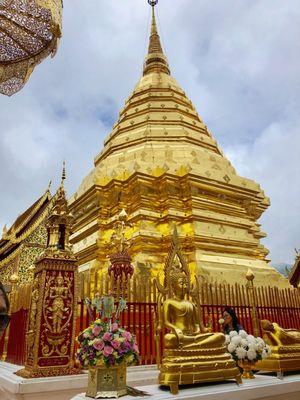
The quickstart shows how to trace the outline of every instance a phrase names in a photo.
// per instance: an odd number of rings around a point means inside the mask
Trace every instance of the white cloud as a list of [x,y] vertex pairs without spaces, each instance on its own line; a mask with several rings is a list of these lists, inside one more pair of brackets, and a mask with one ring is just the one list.
[[[293,248],[299,245],[299,185],[297,181],[300,171],[298,159],[299,145],[300,43],[300,11],[298,0],[283,1],[279,0],[220,0],[216,3],[209,0],[160,0],[159,5],[159,25],[173,74],[190,97],[211,131],[240,173],[257,180],[271,199],[272,205],[262,219],[263,228],[269,235],[266,242],[274,262],[291,261]],[[64,10],[63,38],[57,56],[38,66],[23,91],[11,98],[0,97],[0,188],[1,192],[0,225],[11,221],[44,190],[50,178],[59,179],[62,158],[67,158],[69,179],[67,183],[69,193],[74,192],[93,164],[93,158],[101,149],[103,141],[126,98],[131,92],[141,73],[143,58],[146,51],[150,11],[146,1],[124,0],[98,1],[66,0]]]

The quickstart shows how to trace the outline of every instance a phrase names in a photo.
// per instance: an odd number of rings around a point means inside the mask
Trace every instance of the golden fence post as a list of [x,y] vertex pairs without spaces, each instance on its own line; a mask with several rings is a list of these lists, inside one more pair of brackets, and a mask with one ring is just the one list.
[[[15,273],[13,274],[12,274],[9,280],[10,280],[11,286],[11,290],[9,294],[10,310],[10,314],[15,311],[17,299],[16,294],[16,286],[19,282],[19,278],[17,274]],[[1,361],[6,361],[7,356],[8,344],[10,332],[10,324],[9,324],[5,332],[5,334],[3,350]]]
[[253,272],[250,268],[246,274],[246,278],[248,282],[247,287],[250,302],[251,310],[251,315],[253,328],[253,332],[255,337],[258,337],[260,333],[259,324],[259,322],[257,310],[257,305],[255,301],[254,290],[254,285],[253,281],[255,277]]

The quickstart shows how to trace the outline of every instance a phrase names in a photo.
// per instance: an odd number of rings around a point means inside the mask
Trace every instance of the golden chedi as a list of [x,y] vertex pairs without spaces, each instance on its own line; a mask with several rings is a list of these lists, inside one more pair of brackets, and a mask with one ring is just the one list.
[[292,329],[283,329],[276,323],[272,323],[267,320],[261,320],[261,327],[264,334],[263,338],[270,347],[272,352],[271,356],[257,363],[257,370],[273,371],[282,374],[286,371],[300,371],[300,330]]
[[61,35],[62,0],[4,0],[0,2],[0,93],[10,96],[22,89],[37,64],[50,55],[54,55],[56,51],[59,39]]
[[[176,230],[173,237],[173,244],[165,268],[165,283],[164,288],[156,281],[160,293],[158,297],[158,319],[156,337],[158,355],[163,347],[163,355],[158,357],[159,371],[159,384],[169,386],[173,394],[178,393],[178,385],[191,384],[202,382],[232,379],[241,382],[240,374],[235,362],[228,353],[225,344],[225,336],[221,333],[210,333],[203,325],[198,294],[198,290],[191,290],[189,271],[179,248]],[[160,338],[164,332],[163,343],[161,347]]]
[[91,282],[97,281],[96,275],[106,271],[108,266],[107,255],[115,221],[121,210],[125,207],[132,226],[124,232],[132,241],[131,254],[137,273],[155,277],[163,268],[166,250],[170,242],[173,224],[177,225],[178,231],[190,270],[210,282],[231,283],[241,281],[250,267],[256,275],[256,285],[275,285],[279,287],[288,287],[288,281],[269,265],[267,258],[268,251],[259,241],[266,235],[261,231],[258,219],[270,203],[258,183],[238,175],[199,116],[193,104],[171,75],[167,59],[163,52],[158,32],[153,8],[153,13],[148,53],[144,64],[143,75],[119,114],[119,118],[104,143],[104,149],[95,157],[95,167],[83,181],[78,190],[70,200],[70,207],[75,217],[74,234],[71,239],[80,264],[79,271],[91,271]]

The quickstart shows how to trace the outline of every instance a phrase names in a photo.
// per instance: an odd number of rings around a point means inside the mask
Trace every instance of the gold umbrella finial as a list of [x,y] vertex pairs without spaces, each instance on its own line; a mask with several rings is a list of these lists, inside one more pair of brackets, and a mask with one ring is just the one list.
[[63,164],[61,179],[61,186],[65,185],[64,184],[65,179],[66,181],[66,163],[64,159]]
[[148,0],[149,5],[153,7],[155,7],[157,5],[158,1],[159,0]]

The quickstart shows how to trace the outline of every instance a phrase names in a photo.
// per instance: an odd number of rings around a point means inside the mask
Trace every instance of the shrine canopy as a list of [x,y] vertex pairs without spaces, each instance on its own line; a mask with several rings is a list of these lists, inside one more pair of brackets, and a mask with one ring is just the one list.
[[10,96],[21,90],[29,78],[35,67],[50,55],[54,56],[58,46],[58,41],[61,36],[62,10],[62,0],[2,0],[0,3],[0,93]]

